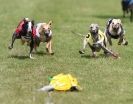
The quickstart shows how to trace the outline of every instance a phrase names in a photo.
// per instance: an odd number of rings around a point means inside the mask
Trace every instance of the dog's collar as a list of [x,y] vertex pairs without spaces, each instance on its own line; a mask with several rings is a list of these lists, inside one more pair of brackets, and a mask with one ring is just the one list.
[[118,39],[119,37],[119,35],[117,35],[119,34],[113,35],[108,31],[110,30],[107,30],[107,34],[111,37],[115,39]]

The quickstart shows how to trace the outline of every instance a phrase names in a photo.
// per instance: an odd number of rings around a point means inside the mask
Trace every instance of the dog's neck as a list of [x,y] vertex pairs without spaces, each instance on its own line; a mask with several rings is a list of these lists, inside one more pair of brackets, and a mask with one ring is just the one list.
[[99,40],[98,36],[98,32],[96,35],[95,33],[96,37],[93,37],[93,34],[91,34],[92,39],[94,43],[98,41]]
[[42,27],[39,29],[39,34],[42,35],[44,35],[44,31]]

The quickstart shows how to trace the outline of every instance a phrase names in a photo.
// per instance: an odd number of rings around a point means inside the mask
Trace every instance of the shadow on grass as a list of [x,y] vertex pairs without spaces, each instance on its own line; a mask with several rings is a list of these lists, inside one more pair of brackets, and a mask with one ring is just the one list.
[[[15,55],[10,55],[12,56],[8,56],[8,58],[12,58],[21,59],[30,59],[29,56],[25,56]],[[42,51],[38,52],[32,54],[35,54],[39,56],[42,56],[47,55],[49,54]]]
[[39,55],[40,56],[47,55],[47,53],[42,51],[38,51],[40,52],[33,53]]
[[30,60],[29,56],[20,56],[16,55],[12,55],[7,58],[11,58],[22,59],[28,59],[29,58]]
[[40,56],[47,55],[51,55],[51,56],[55,54],[53,53],[51,53],[51,54],[47,52],[40,51],[40,52],[33,53],[39,55]]
[[94,59],[104,58],[108,58],[110,56],[106,56],[103,54],[99,54],[98,56],[94,57],[90,55],[81,55],[81,58]]
[[126,99],[127,102],[133,102],[133,99],[131,97],[130,99]]

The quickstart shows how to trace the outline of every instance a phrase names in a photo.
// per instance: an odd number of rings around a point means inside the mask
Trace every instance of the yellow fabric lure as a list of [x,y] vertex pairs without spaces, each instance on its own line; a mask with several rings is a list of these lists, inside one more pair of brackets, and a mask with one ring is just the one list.
[[54,75],[50,82],[50,85],[54,87],[55,90],[62,91],[72,90],[74,87],[74,90],[81,90],[81,88],[78,84],[78,83],[77,79],[73,77],[73,76],[69,74],[65,74],[61,73],[62,74],[59,74],[55,76]]

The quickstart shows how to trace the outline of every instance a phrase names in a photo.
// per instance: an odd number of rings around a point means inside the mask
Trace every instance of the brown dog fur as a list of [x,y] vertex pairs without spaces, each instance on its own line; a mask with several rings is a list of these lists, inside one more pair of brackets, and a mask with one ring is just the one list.
[[[53,55],[51,54],[54,54],[52,50],[52,31],[51,24],[52,26],[52,21],[47,22],[49,23],[39,23],[39,25],[37,25],[36,29],[36,33],[37,31],[35,38],[36,36],[35,41],[35,51],[38,45],[39,47],[39,45],[42,41],[43,43],[46,42],[46,50],[49,54]],[[39,41],[38,44],[36,44],[37,40]]]

